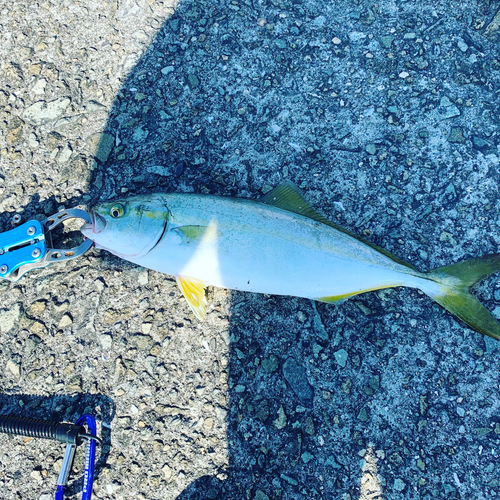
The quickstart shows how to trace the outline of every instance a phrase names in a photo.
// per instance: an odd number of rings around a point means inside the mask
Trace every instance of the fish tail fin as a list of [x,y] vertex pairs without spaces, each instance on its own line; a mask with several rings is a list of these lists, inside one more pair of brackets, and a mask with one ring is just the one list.
[[479,301],[475,296],[470,293],[470,289],[473,285],[492,273],[500,270],[500,253],[463,261],[453,265],[442,267],[425,273],[430,280],[437,282],[440,286],[438,290],[426,291],[428,295],[447,310],[472,328],[487,336],[500,340],[500,324],[490,312]]

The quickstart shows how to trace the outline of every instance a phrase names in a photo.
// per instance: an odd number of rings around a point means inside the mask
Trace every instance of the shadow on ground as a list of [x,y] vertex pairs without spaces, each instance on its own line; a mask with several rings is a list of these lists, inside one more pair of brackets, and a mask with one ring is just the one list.
[[[225,196],[257,197],[287,178],[307,189],[310,202],[339,222],[367,237],[426,270],[450,257],[442,239],[436,257],[427,258],[437,228],[447,228],[441,209],[456,210],[461,194],[449,187],[449,174],[468,176],[466,169],[446,161],[460,145],[446,140],[451,125],[467,127],[445,96],[473,70],[455,56],[445,57],[448,33],[467,33],[471,52],[482,43],[463,12],[437,19],[429,5],[401,12],[395,2],[359,7],[348,2],[252,2],[184,0],[175,15],[165,23],[118,93],[99,147],[90,195],[94,203],[125,194],[146,194],[154,191],[210,193]],[[359,498],[460,498],[464,492],[497,488],[487,455],[477,456],[483,476],[476,480],[467,464],[467,456],[498,442],[494,362],[491,356],[498,348],[467,330],[426,298],[413,291],[399,290],[367,294],[338,308],[298,299],[233,293],[229,315],[228,413],[227,418],[228,466],[198,479],[188,474],[193,480],[178,499]],[[472,414],[457,410],[467,393]],[[169,479],[172,489],[181,485],[185,472]],[[434,161],[441,147],[441,165],[433,169],[422,165]],[[428,103],[440,104],[443,110],[421,112]],[[491,242],[482,242],[476,253],[491,251]],[[480,398],[490,403],[477,414]],[[483,298],[493,300],[482,288]]]

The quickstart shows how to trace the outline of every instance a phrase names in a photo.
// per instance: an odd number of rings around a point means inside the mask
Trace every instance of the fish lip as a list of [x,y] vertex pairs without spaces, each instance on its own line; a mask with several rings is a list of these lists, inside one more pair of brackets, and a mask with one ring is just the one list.
[[101,233],[105,229],[106,225],[106,219],[94,211],[90,211],[91,222],[84,225],[81,229],[82,232],[87,233],[91,232],[95,234]]

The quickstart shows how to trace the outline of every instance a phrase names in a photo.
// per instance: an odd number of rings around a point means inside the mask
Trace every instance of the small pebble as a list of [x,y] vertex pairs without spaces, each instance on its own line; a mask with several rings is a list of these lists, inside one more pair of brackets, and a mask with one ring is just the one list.
[[469,48],[467,44],[462,40],[464,39],[459,38],[457,42],[457,44],[460,50],[465,53],[468,49]]
[[20,375],[20,364],[12,360],[8,360],[6,364],[6,369],[12,373],[15,377],[19,377]]
[[396,478],[394,482],[394,489],[401,492],[405,489],[406,485],[404,481],[399,478]]
[[99,342],[100,342],[103,349],[107,350],[111,348],[113,339],[111,335],[109,334],[103,334],[99,336]]
[[347,363],[348,355],[347,351],[343,349],[341,349],[334,353],[334,355],[336,360],[339,365],[343,368],[345,367]]
[[69,314],[64,314],[58,324],[58,328],[63,329],[68,327],[72,325],[73,321],[73,320]]

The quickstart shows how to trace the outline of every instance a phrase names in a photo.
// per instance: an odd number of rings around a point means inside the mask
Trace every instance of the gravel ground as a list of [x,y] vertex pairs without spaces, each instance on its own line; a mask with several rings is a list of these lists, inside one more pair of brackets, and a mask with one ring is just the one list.
[[[0,105],[1,123],[0,230],[8,230],[14,212],[26,218],[57,212],[60,207],[88,206],[121,194],[157,191],[198,192],[257,198],[288,178],[303,188],[312,205],[336,222],[425,270],[498,250],[500,65],[498,1],[311,0],[188,0],[40,1],[1,1],[0,6]],[[31,272],[15,284],[1,283],[0,336],[0,413],[74,421],[86,410],[96,415],[105,442],[98,462],[94,496],[103,499],[350,499],[500,499],[498,467],[500,436],[500,344],[468,329],[425,296],[413,290],[397,289],[364,294],[337,307],[300,299],[209,290],[210,306],[205,323],[196,322],[172,277],[140,268],[94,249],[77,261]],[[54,490],[64,450],[58,443],[0,435],[0,498],[48,500]],[[500,318],[500,281],[492,276],[475,289],[486,306]],[[68,498],[78,499],[83,457],[79,451]]]

